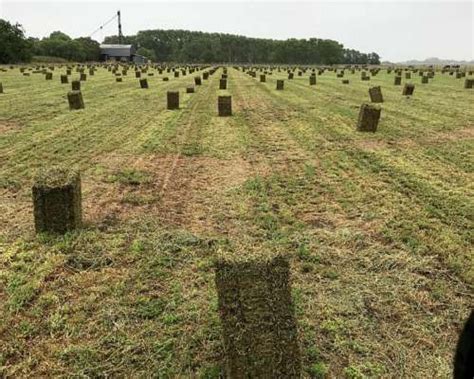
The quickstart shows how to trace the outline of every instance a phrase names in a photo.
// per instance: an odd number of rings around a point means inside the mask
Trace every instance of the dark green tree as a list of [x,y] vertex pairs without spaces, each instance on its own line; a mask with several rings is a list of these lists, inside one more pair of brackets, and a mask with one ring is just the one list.
[[23,27],[19,24],[12,24],[6,20],[0,19],[0,63],[13,63],[29,61],[32,55],[32,42],[25,37]]

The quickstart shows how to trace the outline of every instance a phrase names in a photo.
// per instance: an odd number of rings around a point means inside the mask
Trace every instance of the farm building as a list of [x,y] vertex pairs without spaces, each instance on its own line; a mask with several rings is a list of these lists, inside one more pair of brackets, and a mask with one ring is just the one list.
[[101,56],[101,60],[106,61],[112,60],[115,61],[123,61],[132,62],[140,64],[142,63],[146,63],[146,58],[140,55],[136,54],[135,49],[132,45],[110,44],[100,44]]

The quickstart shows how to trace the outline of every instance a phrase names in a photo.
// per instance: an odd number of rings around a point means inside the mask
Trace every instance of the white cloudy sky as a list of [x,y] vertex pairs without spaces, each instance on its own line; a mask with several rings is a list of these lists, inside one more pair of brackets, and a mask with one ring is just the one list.
[[[112,16],[119,8],[122,12],[123,34],[132,34],[145,29],[181,29],[233,33],[249,36],[279,39],[316,37],[334,39],[349,47],[365,52],[375,51],[381,55],[383,60],[399,61],[432,57],[469,60],[474,59],[474,1],[323,1],[216,1],[212,2],[192,1],[98,1],[82,0],[44,1],[0,0],[0,18],[21,23],[29,36],[43,37],[56,30],[60,30],[74,37],[89,35]],[[100,41],[107,35],[116,34],[116,24],[112,23],[102,32],[95,34],[94,38]]]

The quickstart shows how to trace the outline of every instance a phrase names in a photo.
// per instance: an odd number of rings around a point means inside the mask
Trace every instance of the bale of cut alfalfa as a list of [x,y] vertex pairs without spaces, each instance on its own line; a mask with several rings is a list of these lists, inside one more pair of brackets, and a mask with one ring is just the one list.
[[394,78],[394,85],[401,85],[401,83],[402,77],[397,75]]
[[289,73],[288,74],[288,79],[291,80],[294,78],[294,74],[295,73],[291,72]]
[[66,75],[61,75],[60,78],[61,84],[68,84],[68,76]]
[[172,110],[179,109],[179,92],[177,91],[168,91],[167,94],[167,108],[168,110]]
[[218,114],[220,117],[231,116],[232,114],[232,101],[231,96],[218,96]]
[[187,86],[186,89],[186,93],[194,93],[195,91],[195,90],[194,86],[190,85],[192,86]]
[[284,80],[279,79],[278,81],[277,79],[276,85],[276,89],[279,90],[283,90],[284,88]]
[[201,85],[202,83],[201,78],[200,76],[196,76],[195,78],[194,76],[194,81],[195,85]]
[[381,88],[380,86],[375,86],[370,88],[369,89],[369,94],[371,102],[376,103],[382,103],[383,101],[383,97],[382,93]]
[[[464,87],[466,89],[470,89],[474,88],[474,79],[471,79],[467,78],[466,80],[465,78]],[[1,82],[0,85],[0,93],[2,92],[1,87]]]
[[62,167],[54,167],[41,170],[36,177],[32,189],[35,227],[37,233],[45,232],[58,233],[64,233],[68,231],[80,228],[82,217],[81,194],[81,185],[80,174],[78,170]]
[[203,78],[203,80],[208,80],[209,76],[209,72],[203,72],[202,76]]
[[357,125],[357,130],[364,132],[376,132],[377,128],[380,117],[381,111],[381,107],[369,104],[362,104],[360,110]]
[[81,82],[78,80],[73,80],[71,83],[71,89],[74,91],[80,91],[81,89]]
[[343,79],[342,82],[342,84],[349,84],[349,79]]
[[415,85],[410,83],[406,83],[404,86],[403,90],[402,95],[409,96],[413,95],[414,89],[415,89]]
[[405,75],[405,79],[409,79],[407,80],[411,79],[411,73],[410,72],[406,72]]
[[89,70],[89,74],[90,76],[94,76],[95,74],[95,69],[94,68],[90,68]]
[[224,376],[230,378],[301,378],[301,353],[298,345],[295,313],[291,295],[290,274],[290,264],[287,256],[279,254],[262,254],[258,256],[227,256],[220,254],[215,261],[215,280],[218,298],[218,307],[223,333],[225,363],[224,368]]
[[219,82],[219,88],[220,90],[224,90],[227,89],[227,79],[220,79]]
[[49,72],[46,72],[45,75],[45,80],[52,80],[53,78],[53,73]]
[[135,71],[135,77],[137,78],[141,78],[141,72],[139,71]]
[[422,84],[427,84],[429,83],[429,79],[428,76],[422,76],[421,81]]
[[174,77],[177,78],[179,77],[179,71],[175,71],[174,73]]
[[80,81],[86,81],[87,79],[87,74],[83,73],[80,73]]
[[67,70],[66,68],[66,75],[68,75],[68,76],[72,75],[72,69],[68,68]]
[[265,74],[261,74],[260,77],[260,82],[265,83],[266,81],[266,76]]
[[316,85],[316,76],[312,75],[309,78],[309,85]]
[[3,85],[0,81],[0,94],[4,93],[3,92]]
[[82,95],[81,91],[69,91],[67,97],[68,97],[69,109],[72,110],[84,109],[84,104]]
[[149,88],[148,86],[148,82],[146,78],[143,78],[139,80],[140,86],[140,88],[144,89],[148,89]]

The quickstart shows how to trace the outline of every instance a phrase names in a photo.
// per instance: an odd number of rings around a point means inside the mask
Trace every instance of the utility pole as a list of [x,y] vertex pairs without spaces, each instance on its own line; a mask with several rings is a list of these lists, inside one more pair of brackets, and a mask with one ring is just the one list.
[[120,10],[117,11],[118,23],[118,34],[119,44],[122,44],[123,37],[122,32],[121,18],[121,14]]

